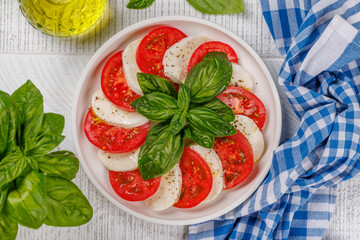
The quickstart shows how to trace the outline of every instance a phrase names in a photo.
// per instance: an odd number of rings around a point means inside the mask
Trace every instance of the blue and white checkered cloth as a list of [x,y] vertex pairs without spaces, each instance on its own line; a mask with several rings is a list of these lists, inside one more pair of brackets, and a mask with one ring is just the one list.
[[249,199],[234,210],[215,220],[189,227],[189,239],[321,239],[328,227],[330,218],[335,204],[337,184],[358,174],[360,170],[360,106],[359,102],[360,80],[360,0],[261,0],[263,14],[278,48],[285,57],[278,80],[285,91],[295,112],[301,121],[298,132],[274,151],[273,163],[268,176],[259,188]]

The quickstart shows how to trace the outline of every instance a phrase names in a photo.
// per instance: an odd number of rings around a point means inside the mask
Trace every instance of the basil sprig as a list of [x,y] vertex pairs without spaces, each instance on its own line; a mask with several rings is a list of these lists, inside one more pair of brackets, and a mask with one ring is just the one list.
[[236,118],[231,108],[215,97],[219,95],[226,89],[230,82],[232,75],[232,66],[225,53],[213,52],[206,55],[201,62],[196,65],[189,71],[184,84],[180,83],[179,92],[175,95],[175,88],[169,81],[160,77],[154,75],[141,73],[138,74],[138,82],[145,95],[133,101],[131,105],[136,111],[148,119],[159,123],[151,128],[148,133],[145,143],[141,147],[139,155],[139,168],[141,175],[144,180],[152,179],[161,176],[165,174],[179,162],[184,148],[184,138],[187,138],[206,148],[213,148],[215,137],[222,137],[236,134],[236,130],[230,123]]
[[30,80],[10,95],[0,90],[0,233],[1,239],[15,239],[18,231],[18,224],[35,229],[39,228],[43,223],[53,226],[76,226],[86,223],[92,218],[93,210],[87,199],[76,185],[71,182],[79,168],[79,161],[73,153],[66,151],[51,151],[63,141],[64,117],[58,114],[43,112],[43,96]]

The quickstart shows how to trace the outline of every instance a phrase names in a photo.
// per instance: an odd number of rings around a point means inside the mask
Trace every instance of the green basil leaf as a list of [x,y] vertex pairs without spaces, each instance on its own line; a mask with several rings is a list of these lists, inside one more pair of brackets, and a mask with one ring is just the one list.
[[151,6],[155,0],[130,0],[127,6],[127,8],[132,9],[142,9],[147,8]]
[[17,235],[18,229],[18,224],[15,222],[9,217],[4,214],[0,214],[0,235],[2,240],[15,240]]
[[64,136],[60,135],[45,135],[40,138],[40,139],[36,144],[32,150],[28,151],[32,157],[37,158],[43,155],[48,153],[58,146],[65,138]]
[[167,123],[160,123],[152,127],[149,131],[145,142],[142,146],[139,153],[139,159],[138,161],[140,173],[143,179],[147,180],[162,176],[175,166],[180,160],[184,147],[184,142],[180,134],[173,134],[170,127],[170,125],[167,121]]
[[178,111],[173,117],[170,123],[170,127],[173,134],[175,134],[179,133],[184,126],[185,126],[186,122],[186,118],[187,112],[185,111]]
[[44,113],[43,119],[41,127],[39,134],[39,136],[48,135],[61,135],[63,131],[65,123],[65,120],[63,116],[59,114],[51,113]]
[[32,171],[38,172],[38,161],[31,156],[26,156],[26,158],[25,156],[26,160],[31,168],[34,170]]
[[179,108],[185,110],[183,111],[187,111],[189,109],[190,101],[190,90],[187,86],[182,83],[180,83],[180,87],[179,90],[177,103]]
[[177,98],[177,92],[173,84],[168,80],[164,78],[155,75],[143,73],[137,73],[137,78],[141,89],[144,95],[155,92],[159,92],[175,97],[173,98]]
[[207,102],[211,100],[215,97],[219,95],[226,89],[230,82],[232,74],[232,66],[225,53],[219,52],[211,52],[204,57],[201,62],[194,66],[189,72],[186,78],[185,83],[190,89],[191,101],[195,103],[202,103]]
[[212,110],[219,114],[225,121],[229,122],[233,122],[235,119],[235,115],[233,111],[230,107],[220,100],[216,98],[214,98],[214,99],[207,103],[201,106]]
[[210,135],[200,132],[189,126],[189,127],[186,128],[184,132],[184,138],[188,138],[188,139],[192,140],[201,146],[207,148],[212,149],[214,145],[215,139],[215,137],[211,135]]
[[191,127],[198,131],[218,137],[230,136],[236,134],[236,129],[229,123],[222,118],[217,113],[210,109],[201,107],[197,107],[189,110],[188,115],[188,120]]
[[6,156],[0,163],[0,188],[1,188],[8,183],[14,180],[22,174],[28,166],[28,161],[27,163],[26,158],[21,151],[16,151]]
[[0,160],[2,159],[6,152],[7,148],[8,137],[9,127],[10,118],[7,109],[9,108],[8,107],[5,102],[7,97],[11,97],[9,95],[1,91],[0,92]]
[[58,152],[53,152],[49,154],[41,156],[42,157],[37,158],[39,166],[39,169],[43,172],[47,174],[47,176],[57,176],[65,178],[69,180],[71,180],[75,178],[77,173],[79,169],[79,161],[73,153],[68,151],[56,151]]
[[20,132],[20,114],[15,102],[13,98],[8,94],[4,92],[0,91],[0,161],[6,155],[16,150],[17,142],[17,137]]
[[244,12],[245,8],[242,0],[187,0],[195,9],[203,13],[210,14],[232,14]]
[[93,210],[90,204],[79,188],[75,184],[68,180],[60,177],[56,177],[46,176],[46,190],[47,194],[46,198],[47,204],[47,214],[44,224],[52,226],[67,227],[78,226],[86,223],[90,221],[93,215]]
[[44,222],[47,213],[46,200],[45,175],[40,172],[36,173],[33,171],[31,171],[26,174],[21,176],[16,179],[16,189],[10,191],[3,210],[5,214],[9,216],[13,219],[18,223],[24,226],[31,228],[38,229]]
[[172,117],[178,110],[177,103],[176,99],[171,96],[158,92],[154,92],[134,100],[131,105],[137,112],[148,119],[152,121],[158,122],[165,121]]
[[2,211],[4,205],[7,198],[8,192],[9,192],[10,184],[6,184],[8,185],[3,186],[0,191],[0,216]]
[[16,103],[20,112],[22,133],[21,140],[20,144],[26,151],[33,148],[37,136],[41,128],[43,115],[43,97],[40,92],[30,80],[29,80],[14,92],[12,96]]

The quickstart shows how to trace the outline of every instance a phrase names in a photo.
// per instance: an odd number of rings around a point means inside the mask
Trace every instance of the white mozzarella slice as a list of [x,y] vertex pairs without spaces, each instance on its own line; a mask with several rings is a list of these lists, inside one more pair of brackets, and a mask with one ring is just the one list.
[[184,83],[187,72],[188,64],[193,53],[200,45],[210,40],[209,38],[202,36],[191,36],[193,37],[188,37],[181,40],[170,47],[165,53],[163,60],[164,70],[164,74],[168,77],[174,82],[179,83]]
[[141,71],[138,66],[136,60],[136,52],[139,45],[141,41],[141,38],[130,43],[125,49],[122,54],[123,65],[123,69],[125,76],[126,81],[129,87],[136,93],[140,95],[143,95],[142,91],[139,85],[137,78],[137,73]]
[[253,82],[251,76],[247,70],[245,70],[245,68],[238,64],[234,63],[232,63],[233,70],[233,74],[231,79],[231,83],[229,84],[236,86],[244,88],[250,91],[251,91],[253,86]]
[[99,159],[107,169],[114,171],[121,171],[121,172],[134,170],[138,168],[138,156],[140,149],[141,148],[139,148],[135,150],[130,152],[124,153],[111,153],[104,151],[100,149],[98,151],[98,157]]
[[101,90],[99,90],[94,93],[92,100],[92,106],[93,110],[98,117],[109,124],[121,127],[128,128],[132,128],[140,126],[150,121],[136,112],[129,112],[121,109],[112,103],[106,98]]
[[236,115],[235,118],[234,122],[232,123],[234,127],[242,133],[248,140],[252,148],[254,156],[254,161],[257,161],[261,156],[264,150],[264,139],[262,134],[258,127],[254,121],[248,117],[243,115]]
[[224,187],[224,173],[221,161],[219,157],[213,149],[208,149],[196,144],[188,146],[193,150],[196,151],[205,161],[207,163],[211,170],[213,181],[212,189],[207,197],[202,203],[207,203],[215,199],[220,193]]
[[161,181],[158,190],[149,198],[143,201],[147,206],[156,211],[161,211],[166,209],[170,207],[176,203],[180,197],[182,185],[182,177],[180,168],[178,163],[167,173],[161,177]]

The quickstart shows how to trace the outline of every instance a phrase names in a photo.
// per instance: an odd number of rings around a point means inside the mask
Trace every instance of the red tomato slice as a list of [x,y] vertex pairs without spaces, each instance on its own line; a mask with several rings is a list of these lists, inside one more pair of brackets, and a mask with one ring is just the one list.
[[145,139],[150,127],[150,123],[147,123],[138,127],[132,128],[123,128],[107,124],[104,121],[97,117],[92,108],[90,108],[85,119],[84,128],[85,133],[88,139],[92,144],[101,149],[110,152],[116,153],[120,153],[129,152],[139,147],[144,143]]
[[234,187],[238,185],[246,179],[250,174],[253,168],[254,163],[253,152],[250,144],[246,137],[237,130],[237,134],[230,136],[219,138],[215,138],[215,143],[213,149],[218,155],[222,163],[224,171],[225,189],[229,189]]
[[105,96],[113,103],[123,110],[133,112],[135,111],[130,104],[134,100],[141,96],[131,90],[126,81],[124,73],[122,69],[123,65],[122,60],[122,50],[111,57],[106,63],[103,69],[101,77],[101,86]]
[[188,72],[189,70],[203,59],[203,57],[211,52],[224,52],[226,53],[228,58],[230,62],[238,63],[238,58],[236,53],[232,47],[227,44],[217,41],[209,41],[211,42],[206,42],[202,44],[195,50],[190,59],[188,67]]
[[184,148],[184,151],[180,161],[180,167],[182,174],[182,191],[178,202],[173,206],[179,208],[189,208],[194,207],[203,201],[207,197],[211,190],[213,181],[210,167],[207,164],[198,153],[193,150],[189,148]]
[[147,199],[155,193],[159,187],[161,181],[161,177],[156,178],[148,180],[143,180],[141,177],[140,172],[137,168],[137,170],[124,172],[119,172],[109,171],[109,179],[112,187],[117,194],[122,198],[129,201],[141,201]]
[[259,128],[262,131],[266,118],[266,110],[263,103],[257,96],[250,92],[240,87],[233,86],[229,86],[222,94],[216,97],[233,109],[235,115],[243,115],[247,116],[253,120]]
[[162,77],[167,78],[164,74],[164,67],[162,63],[165,52],[168,48],[174,44],[187,36],[182,32],[176,28],[168,27],[159,27],[149,32],[142,40],[140,44],[137,49],[136,58],[137,64],[141,71],[142,72],[157,75]]

